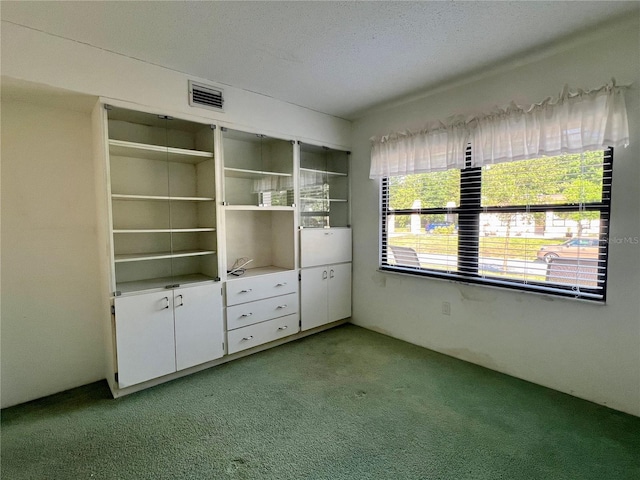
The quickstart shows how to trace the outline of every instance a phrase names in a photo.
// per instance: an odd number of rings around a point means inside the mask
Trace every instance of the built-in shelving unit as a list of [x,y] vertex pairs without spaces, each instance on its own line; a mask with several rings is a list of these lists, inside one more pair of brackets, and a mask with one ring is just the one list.
[[351,314],[351,231],[349,227],[349,153],[261,135],[118,108],[106,108],[107,136],[103,138],[108,156],[104,172],[108,193],[108,211],[111,254],[111,335],[106,336],[114,355],[106,376],[114,393],[129,392],[175,377],[193,367],[220,362],[221,356],[242,354],[346,318]]
[[300,225],[304,228],[315,228],[342,227],[350,225],[348,200],[349,196],[348,163],[348,152],[340,151],[324,147],[305,144],[300,144]]
[[145,290],[177,284],[176,277],[186,282],[218,279],[216,224],[216,199],[214,149],[214,133],[211,126],[175,119],[169,117],[113,108],[108,111],[108,139],[111,194],[114,275],[116,292]]
[[[294,145],[292,141],[222,128],[222,135],[224,190],[225,231],[227,271],[241,259],[251,260],[243,271],[246,276],[265,274],[275,271],[295,269],[295,211]],[[229,280],[238,278],[230,275]]]

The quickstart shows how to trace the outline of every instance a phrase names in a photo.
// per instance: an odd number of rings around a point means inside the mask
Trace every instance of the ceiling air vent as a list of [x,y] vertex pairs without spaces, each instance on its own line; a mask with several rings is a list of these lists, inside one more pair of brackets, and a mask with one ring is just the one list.
[[215,88],[191,81],[189,81],[189,104],[192,106],[209,108],[214,110],[223,111],[223,105],[224,101],[223,96],[223,91]]

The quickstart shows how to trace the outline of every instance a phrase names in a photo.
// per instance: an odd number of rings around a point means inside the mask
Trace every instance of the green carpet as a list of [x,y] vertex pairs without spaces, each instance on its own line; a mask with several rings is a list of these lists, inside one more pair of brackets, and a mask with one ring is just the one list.
[[1,475],[3,479],[327,479],[336,480],[393,479],[588,479],[607,480],[640,479],[640,419],[491,371],[353,326],[347,325],[116,400],[111,399],[105,383],[100,382],[2,411]]

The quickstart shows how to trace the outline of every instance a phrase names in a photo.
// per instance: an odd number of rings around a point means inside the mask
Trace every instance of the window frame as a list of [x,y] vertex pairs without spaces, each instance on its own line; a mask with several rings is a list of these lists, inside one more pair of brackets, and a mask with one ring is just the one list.
[[[603,177],[601,202],[505,206],[481,206],[482,167],[472,167],[472,152],[469,144],[465,154],[465,168],[460,171],[460,198],[458,207],[447,207],[389,210],[390,190],[389,177],[383,177],[380,184],[381,214],[380,222],[379,267],[381,271],[400,273],[459,282],[505,288],[524,292],[539,293],[606,303],[607,291],[609,244],[608,237],[610,226],[611,200],[614,148],[610,147],[603,151]],[[587,211],[596,211],[600,212],[598,271],[603,273],[599,276],[597,287],[593,288],[580,286],[579,290],[569,284],[565,287],[561,285],[527,280],[493,278],[481,275],[478,269],[480,264],[479,249],[481,235],[479,227],[480,215],[488,213],[531,213],[553,211],[573,211],[577,208]],[[457,273],[419,267],[400,266],[388,263],[388,216],[393,215],[411,215],[413,214],[425,215],[444,214],[456,214],[458,219],[458,230]]]

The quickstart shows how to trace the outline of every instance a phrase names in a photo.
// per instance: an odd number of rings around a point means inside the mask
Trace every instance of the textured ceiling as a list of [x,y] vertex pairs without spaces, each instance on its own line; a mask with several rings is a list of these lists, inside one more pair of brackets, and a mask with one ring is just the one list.
[[426,89],[532,50],[621,15],[639,15],[639,2],[592,1],[422,2],[166,2],[145,1],[124,2],[1,2],[1,19],[220,83],[259,93],[319,111],[349,119],[378,104]]

